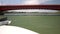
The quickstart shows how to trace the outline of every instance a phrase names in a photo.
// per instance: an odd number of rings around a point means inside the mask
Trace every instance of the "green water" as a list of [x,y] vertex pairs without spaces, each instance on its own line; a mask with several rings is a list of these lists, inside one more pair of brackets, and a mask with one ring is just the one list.
[[7,16],[9,20],[13,21],[12,22],[11,25],[22,27],[35,31],[41,34],[60,34],[60,16]]

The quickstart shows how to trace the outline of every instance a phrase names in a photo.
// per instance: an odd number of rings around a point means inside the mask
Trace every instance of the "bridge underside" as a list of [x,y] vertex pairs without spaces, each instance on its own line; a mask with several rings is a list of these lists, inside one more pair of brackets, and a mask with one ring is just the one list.
[[56,10],[60,10],[60,5],[8,5],[6,6],[0,6],[0,11],[11,10],[23,9],[45,9]]

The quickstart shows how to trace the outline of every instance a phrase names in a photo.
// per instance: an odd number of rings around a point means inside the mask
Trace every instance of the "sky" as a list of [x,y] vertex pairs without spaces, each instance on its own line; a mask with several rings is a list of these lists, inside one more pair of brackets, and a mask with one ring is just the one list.
[[60,4],[60,0],[0,0],[0,5],[37,5],[44,4],[42,5],[49,4]]

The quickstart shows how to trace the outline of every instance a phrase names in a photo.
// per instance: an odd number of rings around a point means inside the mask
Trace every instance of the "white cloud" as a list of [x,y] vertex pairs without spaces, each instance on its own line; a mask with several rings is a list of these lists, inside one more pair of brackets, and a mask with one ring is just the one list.
[[21,4],[26,5],[37,5],[43,3],[47,1],[52,1],[50,0],[27,0],[25,1]]
[[22,4],[28,5],[39,4],[38,0],[27,0]]
[[11,0],[0,0],[0,5],[2,5],[1,3],[2,1],[3,5],[9,5],[10,4],[11,5],[15,4],[13,5],[36,5],[44,3],[48,1],[53,1],[51,0],[22,0],[24,1],[20,0],[13,0],[15,1]]
[[39,2],[40,4],[48,1],[52,1],[50,0],[39,0]]

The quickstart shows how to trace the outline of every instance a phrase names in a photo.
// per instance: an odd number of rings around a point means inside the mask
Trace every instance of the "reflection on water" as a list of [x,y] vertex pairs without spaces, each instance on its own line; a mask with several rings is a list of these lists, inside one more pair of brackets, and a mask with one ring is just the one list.
[[60,11],[58,10],[51,10],[39,9],[41,10],[37,9],[23,9],[25,10],[21,9],[23,10],[9,10],[4,14],[7,15],[60,15]]

